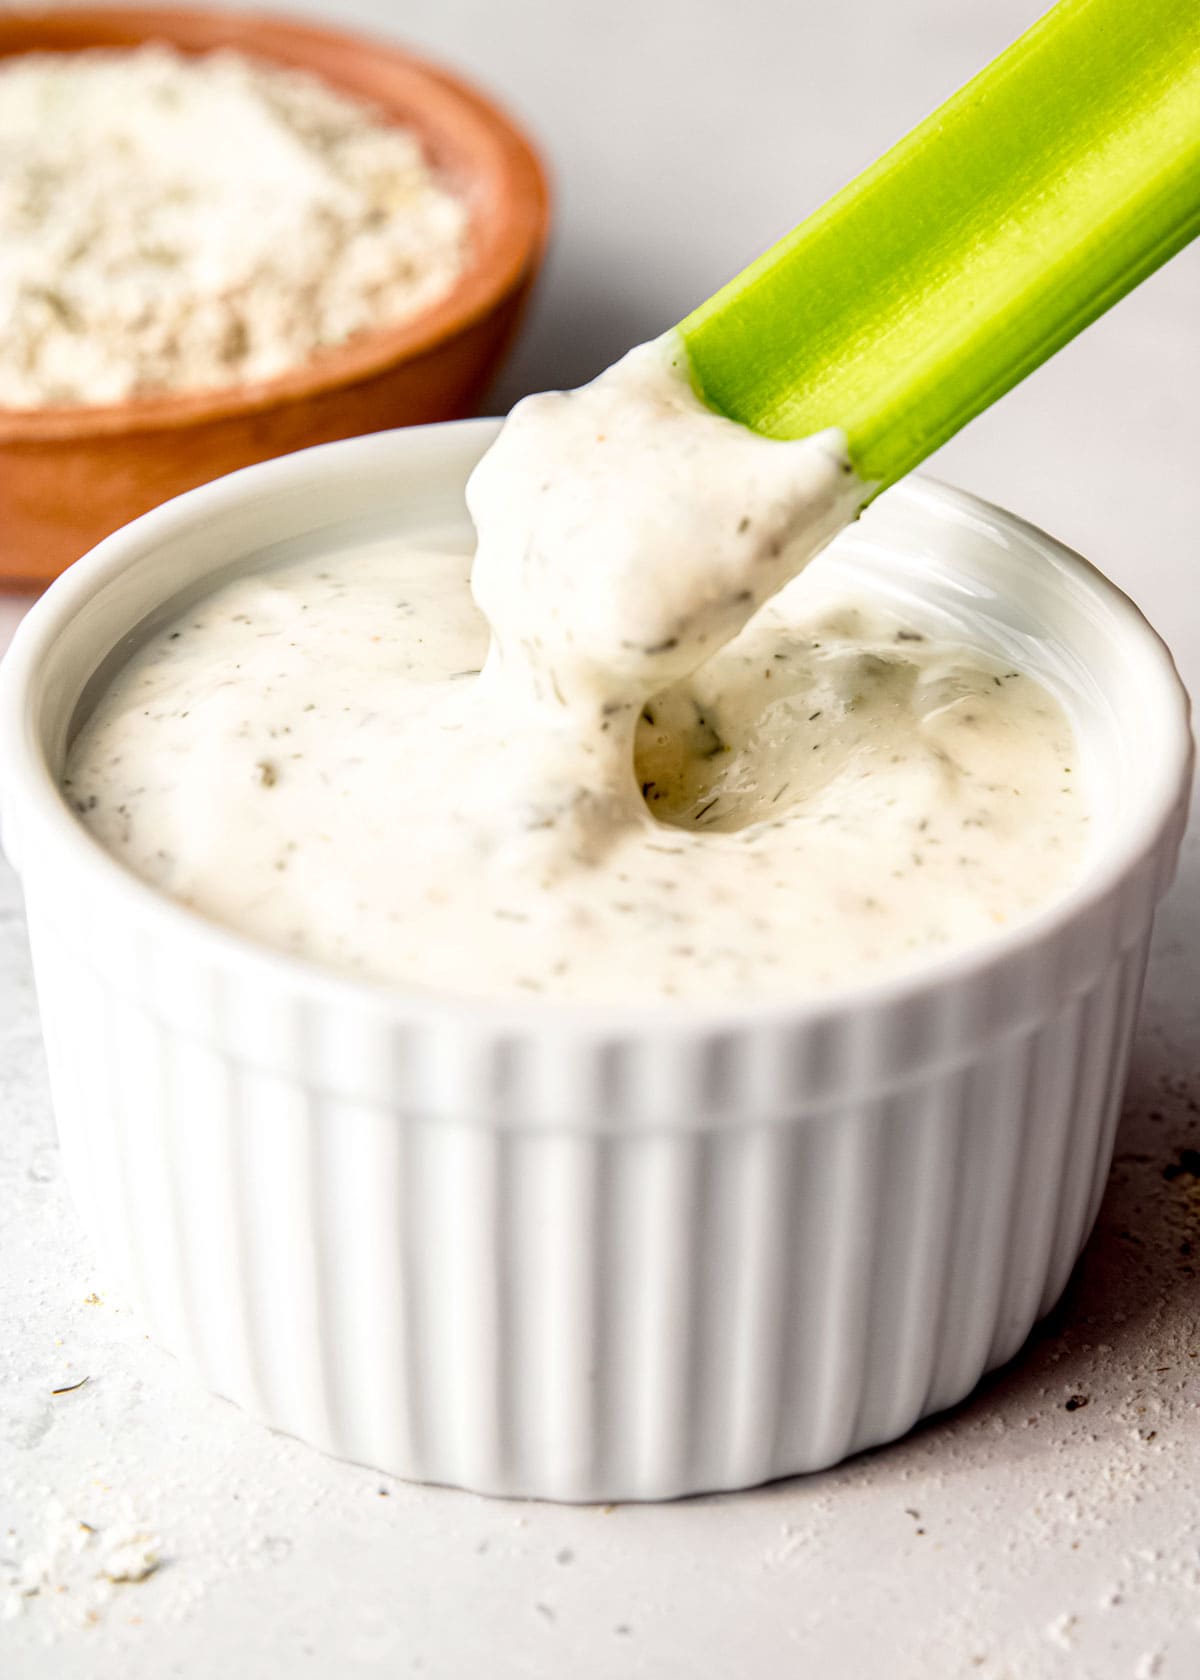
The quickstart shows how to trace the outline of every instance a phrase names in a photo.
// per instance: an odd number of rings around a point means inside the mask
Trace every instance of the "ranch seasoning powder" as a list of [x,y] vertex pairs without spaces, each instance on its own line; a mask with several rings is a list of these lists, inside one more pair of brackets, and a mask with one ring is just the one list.
[[272,67],[229,52],[191,58],[157,44],[135,50],[23,55],[0,65],[0,407],[114,403],[137,395],[219,387],[272,378],[356,334],[410,317],[444,295],[463,269],[466,207],[432,175],[414,135],[305,74]]

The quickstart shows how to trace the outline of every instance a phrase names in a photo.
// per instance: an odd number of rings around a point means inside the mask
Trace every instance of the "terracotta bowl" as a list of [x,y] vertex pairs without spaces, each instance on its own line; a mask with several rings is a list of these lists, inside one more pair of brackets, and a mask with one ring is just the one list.
[[229,388],[135,399],[115,405],[0,409],[0,589],[31,589],[50,579],[106,534],[165,499],[236,468],[312,444],[400,425],[462,417],[474,411],[513,335],[543,253],[548,223],[548,187],[537,154],[504,113],[459,79],[381,41],[261,16],[217,12],[128,8],[0,13],[0,57],[32,51],[76,51],[91,47],[129,47],[154,39],[196,54],[227,46],[271,62],[310,71],[348,94],[360,96],[418,133],[435,168],[466,200],[470,214],[470,255],[459,282],[440,301],[410,320],[359,336],[278,378]]

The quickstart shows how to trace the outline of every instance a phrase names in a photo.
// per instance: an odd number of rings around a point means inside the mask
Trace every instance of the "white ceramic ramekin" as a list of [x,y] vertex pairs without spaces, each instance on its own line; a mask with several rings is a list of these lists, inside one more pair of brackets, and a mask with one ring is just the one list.
[[3,668],[0,727],[4,841],[23,876],[64,1166],[105,1262],[141,1305],[151,1332],[214,1389],[322,1449],[424,1480],[568,1500],[654,1498],[738,1486],[827,1465],[963,1398],[986,1370],[1010,1358],[1061,1291],[1094,1218],[1108,1164],[1154,910],[1174,867],[1191,767],[1186,700],[1166,650],[1130,603],[1077,557],[1007,514],[927,482],[892,490],[826,558],[937,620],[972,615],[977,632],[1069,693],[1097,812],[1095,853],[1079,885],[1036,918],[992,944],[894,981],[791,1006],[667,1010],[485,1005],[371,988],[259,948],[159,897],[106,856],[75,820],[56,788],[73,719],[163,606],[235,568],[388,530],[463,523],[462,483],[493,428],[481,421],[357,439],[254,467],[177,499],[109,538],[55,585],[25,623]]

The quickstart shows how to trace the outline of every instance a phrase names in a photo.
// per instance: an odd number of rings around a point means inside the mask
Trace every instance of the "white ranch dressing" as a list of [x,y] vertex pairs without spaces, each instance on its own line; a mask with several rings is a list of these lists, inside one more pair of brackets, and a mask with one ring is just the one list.
[[1088,827],[1075,743],[1063,710],[1036,682],[977,649],[939,639],[825,575],[788,581],[855,512],[863,494],[835,432],[797,443],[769,442],[711,413],[692,392],[673,339],[638,349],[583,391],[530,398],[516,409],[467,487],[480,538],[476,559],[391,540],[227,583],[136,654],[101,700],[70,753],[65,790],[99,840],[141,876],[197,910],[259,939],[378,981],[488,996],[533,995],[590,1000],[780,998],[876,978],[993,935],[1066,886],[1079,866]]

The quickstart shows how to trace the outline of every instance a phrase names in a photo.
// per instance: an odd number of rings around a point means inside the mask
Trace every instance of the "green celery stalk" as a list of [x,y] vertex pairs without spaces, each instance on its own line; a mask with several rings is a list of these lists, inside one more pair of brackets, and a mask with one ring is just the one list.
[[900,143],[680,324],[697,385],[713,407],[767,435],[796,438],[835,425],[847,432],[854,467],[876,493],[902,476],[1200,232],[1200,0],[1064,0]]

